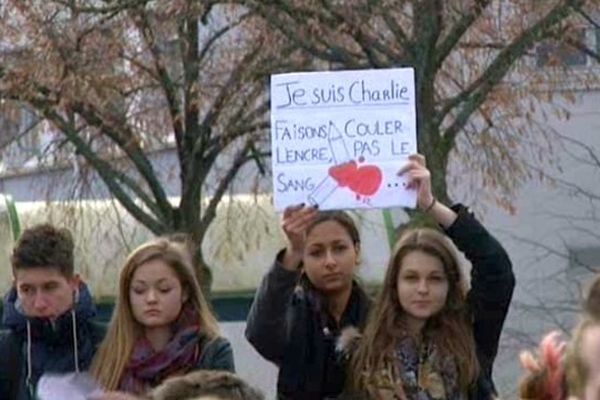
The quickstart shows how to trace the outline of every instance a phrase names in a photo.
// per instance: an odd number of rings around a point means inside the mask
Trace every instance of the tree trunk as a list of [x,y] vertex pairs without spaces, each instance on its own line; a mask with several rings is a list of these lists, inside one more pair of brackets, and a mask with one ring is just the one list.
[[438,146],[427,158],[427,165],[432,175],[431,178],[432,191],[435,197],[441,202],[450,206],[451,200],[448,193],[446,178],[447,174],[447,164],[448,154],[441,154],[442,152]]
[[204,258],[200,242],[199,244],[195,243],[193,244],[194,248],[194,255],[193,259],[195,272],[201,289],[206,299],[210,300],[212,291],[212,287],[213,277],[211,269]]
[[446,204],[450,202],[447,190],[446,180],[447,164],[449,149],[443,148],[439,126],[435,122],[435,92],[433,83],[435,76],[427,76],[422,72],[417,70],[417,135],[418,151],[426,157],[427,166],[431,173],[432,190],[434,195],[440,201]]
[[202,243],[205,237],[205,233],[194,227],[200,224],[191,224],[187,223],[188,219],[185,217],[180,208],[176,208],[172,214],[173,218],[171,225],[176,236],[182,235],[182,237],[173,240],[184,242],[188,249],[192,258],[193,267],[201,289],[206,298],[209,300],[211,291],[213,277],[211,270],[204,258],[202,250]]

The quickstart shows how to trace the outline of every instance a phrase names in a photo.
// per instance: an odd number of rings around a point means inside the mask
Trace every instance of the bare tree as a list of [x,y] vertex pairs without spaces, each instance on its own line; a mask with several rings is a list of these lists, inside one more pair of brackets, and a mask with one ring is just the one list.
[[[284,42],[271,35],[261,20],[242,7],[223,4],[182,0],[163,2],[128,0],[113,2],[83,1],[8,1],[3,2],[0,27],[1,43],[9,43],[0,59],[0,98],[24,104],[51,123],[57,145],[53,149],[64,156],[75,152],[79,162],[95,171],[111,193],[127,211],[156,235],[184,232],[190,235],[199,267],[205,275],[204,282],[210,282],[210,274],[202,253],[201,243],[215,215],[217,206],[241,168],[248,162],[256,162],[260,171],[265,151],[268,99],[264,94],[266,76],[281,66],[278,60],[293,61],[294,55]],[[175,205],[167,196],[160,173],[149,157],[151,152],[170,147],[176,149],[181,198]],[[214,186],[208,186],[209,174],[215,174]]]

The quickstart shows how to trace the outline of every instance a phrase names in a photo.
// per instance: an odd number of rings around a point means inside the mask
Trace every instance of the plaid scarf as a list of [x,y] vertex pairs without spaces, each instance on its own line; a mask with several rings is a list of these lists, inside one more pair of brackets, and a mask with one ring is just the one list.
[[384,400],[462,400],[467,399],[467,393],[461,393],[458,382],[458,368],[454,359],[450,356],[444,355],[431,340],[426,339],[418,346],[413,338],[407,336],[400,340],[395,350],[383,369],[372,375],[367,380],[366,384],[369,398]]
[[147,338],[143,335],[136,341],[129,360],[119,384],[119,390],[137,394],[142,394],[151,388],[159,384],[168,377],[185,374],[195,366],[199,357],[199,319],[196,311],[191,306],[187,305],[183,309],[179,317],[172,325],[173,337],[161,351],[155,351]]

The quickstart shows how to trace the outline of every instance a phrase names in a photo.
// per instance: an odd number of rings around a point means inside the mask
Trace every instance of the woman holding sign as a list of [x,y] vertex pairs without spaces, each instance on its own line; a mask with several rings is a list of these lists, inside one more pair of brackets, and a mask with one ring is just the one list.
[[277,391],[279,399],[320,399],[336,397],[344,387],[345,372],[335,352],[335,343],[342,328],[350,326],[362,327],[371,301],[354,279],[354,274],[359,262],[360,240],[358,231],[353,221],[346,213],[339,211],[318,212],[317,208],[300,206],[289,207],[284,211],[281,225],[288,239],[288,246],[278,254],[273,265],[264,278],[258,290],[247,320],[246,337],[262,356],[278,365],[279,371]]
[[[461,205],[450,208],[435,200],[431,192],[430,173],[425,166],[425,158],[419,155],[413,155],[399,173],[408,175],[409,186],[417,190],[417,203],[419,208],[433,217],[444,230],[446,235],[432,229],[413,229],[403,232],[392,253],[381,293],[372,311],[363,335],[346,348],[351,357],[349,377],[349,398],[364,398],[418,400],[491,399],[495,391],[491,375],[500,335],[512,296],[515,280],[509,259],[504,249],[470,213]],[[465,278],[454,246],[461,250],[472,264],[471,289],[467,292]]]

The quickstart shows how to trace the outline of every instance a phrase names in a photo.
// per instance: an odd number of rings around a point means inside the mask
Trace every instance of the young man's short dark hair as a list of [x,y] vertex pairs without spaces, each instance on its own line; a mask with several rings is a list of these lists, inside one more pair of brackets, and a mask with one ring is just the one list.
[[20,269],[46,267],[56,268],[66,277],[71,277],[74,273],[74,266],[73,255],[74,245],[71,233],[66,229],[55,227],[49,224],[42,224],[29,228],[24,231],[16,244],[11,257],[13,272]]

